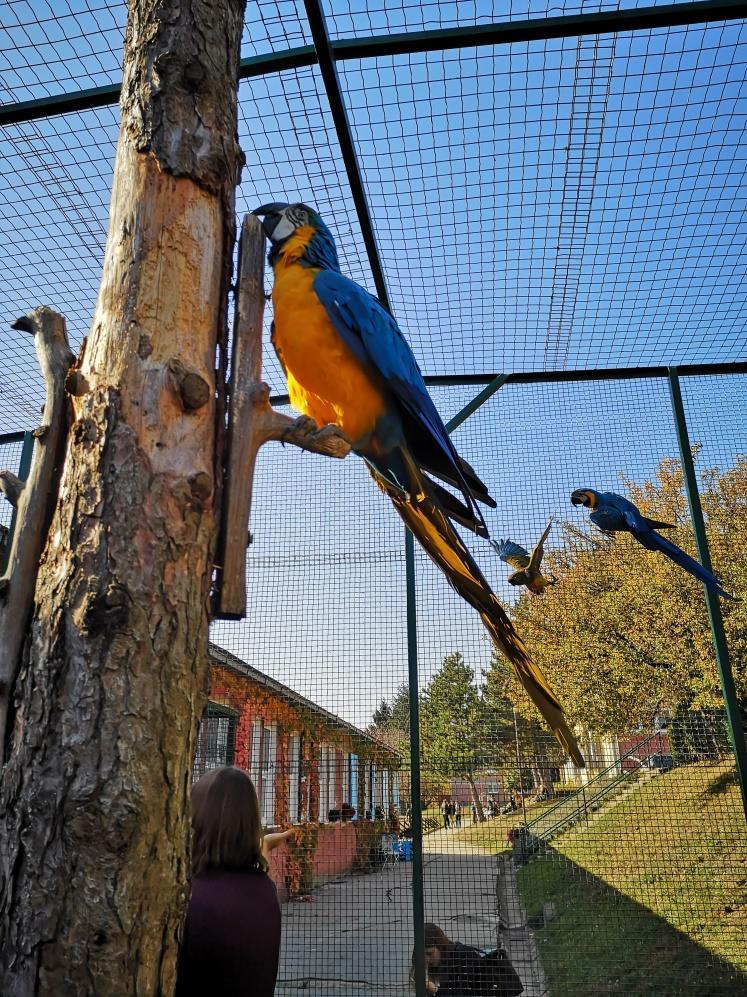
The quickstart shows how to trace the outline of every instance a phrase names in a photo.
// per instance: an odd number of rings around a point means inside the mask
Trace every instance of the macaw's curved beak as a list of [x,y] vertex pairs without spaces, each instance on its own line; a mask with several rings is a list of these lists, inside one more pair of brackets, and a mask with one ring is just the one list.
[[571,503],[575,506],[581,505],[588,508],[594,509],[596,504],[596,494],[593,490],[587,489],[576,489],[571,494]]
[[274,230],[281,220],[283,211],[290,206],[286,203],[278,202],[272,202],[255,209],[250,213],[263,219],[262,224],[263,230],[267,238],[272,240]]

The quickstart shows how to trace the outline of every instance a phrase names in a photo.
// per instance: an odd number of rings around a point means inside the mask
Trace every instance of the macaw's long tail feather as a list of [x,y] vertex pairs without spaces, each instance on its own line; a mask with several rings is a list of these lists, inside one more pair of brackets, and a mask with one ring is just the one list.
[[449,517],[482,538],[489,539],[489,532],[484,522],[475,518],[474,514],[468,507],[449,491],[441,486],[426,475],[423,475],[440,506]]
[[377,476],[380,485],[389,495],[401,517],[430,557],[444,573],[457,593],[478,611],[495,644],[511,662],[521,683],[565,750],[577,765],[583,767],[585,763],[575,739],[565,720],[563,709],[538,666],[533,662],[512,624],[468,550],[450,523],[446,513],[438,504],[438,499],[407,454],[399,451],[400,458],[406,466],[410,487],[408,497],[390,487],[387,482]]
[[702,582],[717,594],[731,601],[740,601],[723,589],[718,579],[697,561],[668,539],[652,532],[637,532],[633,535],[649,550],[661,552]]
[[454,450],[450,460],[445,459],[443,451],[433,446],[432,440],[422,432],[420,427],[407,419],[405,414],[406,435],[413,456],[421,470],[442,480],[475,501],[492,508],[496,508],[496,502],[490,495],[487,487],[469,463]]
[[666,529],[675,529],[677,525],[664,522],[646,518],[644,516],[644,520],[649,528],[653,530]]

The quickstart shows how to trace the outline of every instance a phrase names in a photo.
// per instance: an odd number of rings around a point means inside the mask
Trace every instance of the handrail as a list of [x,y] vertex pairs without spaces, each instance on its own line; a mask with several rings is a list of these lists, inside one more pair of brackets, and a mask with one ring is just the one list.
[[632,756],[642,748],[647,746],[655,738],[661,738],[661,732],[655,731],[642,741],[638,743],[619,757],[585,784],[569,796],[564,797],[531,821],[525,824],[526,829],[529,830],[556,810],[567,804],[576,797],[587,792],[590,786],[597,782],[607,773],[618,766],[628,758]]
[[600,789],[589,798],[584,799],[583,806],[572,809],[552,825],[543,829],[540,833],[534,836],[548,839],[569,823],[573,823],[580,818],[581,813],[587,814],[592,805],[608,796],[611,791],[634,776],[639,776],[641,769],[634,769],[627,772],[622,772],[613,780]]

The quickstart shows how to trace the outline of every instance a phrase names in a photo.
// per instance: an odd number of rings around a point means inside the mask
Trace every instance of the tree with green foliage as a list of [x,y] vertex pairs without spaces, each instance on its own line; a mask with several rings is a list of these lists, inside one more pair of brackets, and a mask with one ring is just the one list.
[[493,649],[490,669],[486,672],[483,696],[486,706],[493,717],[502,719],[503,727],[499,741],[502,745],[501,760],[507,771],[506,789],[539,789],[543,787],[552,792],[552,781],[551,769],[561,766],[566,759],[562,748],[549,730],[538,718],[533,706],[526,698],[517,696],[517,685],[513,667]]
[[423,770],[439,773],[450,778],[464,778],[469,784],[480,820],[485,819],[475,781],[479,771],[496,762],[496,753],[501,751],[501,745],[510,745],[510,736],[505,709],[496,702],[486,698],[476,683],[474,671],[465,662],[461,653],[453,652],[444,658],[440,669],[422,692],[420,708]]
[[407,735],[409,735],[410,727],[410,702],[409,687],[407,683],[402,683],[391,702],[391,726],[395,729],[403,731]]
[[383,730],[388,730],[400,732],[403,739],[409,734],[410,724],[410,711],[409,688],[407,683],[402,683],[395,693],[390,703],[384,697],[372,714],[373,728],[379,733]]
[[386,699],[382,698],[380,704],[374,711],[372,717],[374,728],[388,728],[391,723],[392,711]]
[[[619,534],[611,541],[590,525],[579,528],[566,523],[560,547],[546,551],[546,569],[558,577],[558,583],[541,598],[523,593],[512,611],[513,620],[572,720],[600,734],[630,732],[643,725],[649,728],[656,714],[683,706],[700,710],[723,705],[702,586],[665,556],[648,552],[628,535]],[[701,472],[700,488],[714,569],[740,602],[720,601],[738,692],[747,694],[747,459],[741,457],[725,472],[714,468]],[[695,552],[679,460],[662,459],[654,479],[639,484],[623,479],[621,488],[645,515],[676,524],[666,535],[691,555]],[[530,714],[517,684],[502,665],[493,678],[526,717]]]

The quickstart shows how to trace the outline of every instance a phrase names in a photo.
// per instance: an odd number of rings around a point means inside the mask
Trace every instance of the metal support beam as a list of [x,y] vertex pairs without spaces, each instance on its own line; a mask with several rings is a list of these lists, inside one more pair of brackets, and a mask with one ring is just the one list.
[[[731,741],[733,748],[745,815],[747,820],[747,745],[724,630],[719,597],[711,590],[704,586],[706,602]],[[668,378],[675,424],[682,465],[684,482],[699,560],[707,570],[712,571],[712,566],[705,525],[698,489],[677,367],[669,367]]]
[[463,408],[450,420],[446,423],[445,428],[450,434],[464,422],[509,380],[510,375],[506,374],[499,374]]
[[4,434],[0,434],[0,446],[21,442],[25,441],[26,433],[23,431],[19,431]]
[[[516,372],[505,375],[493,373],[484,373],[424,376],[425,385],[437,387],[480,385],[488,385],[497,379],[505,376],[505,383],[519,384],[556,383],[579,381],[667,378],[669,367],[642,367]],[[728,374],[747,374],[747,362],[689,365],[677,367],[679,376],[704,376]],[[270,400],[273,405],[289,404],[289,397],[285,394],[272,395]]]
[[523,42],[536,42],[556,38],[573,38],[588,35],[610,34],[745,18],[745,0],[697,0],[689,2],[611,11],[507,21],[497,23],[341,40],[334,43],[335,57],[339,59],[360,59],[490,46],[500,46]]
[[[718,22],[745,18],[745,0],[696,0],[696,2],[674,3],[623,10],[502,22],[484,25],[327,41],[333,60],[357,60],[423,52],[432,52],[537,41],[556,38],[615,33]],[[120,85],[107,86],[8,104],[0,108],[0,125],[18,123],[58,114],[118,104]],[[300,46],[295,48],[241,59],[239,79],[247,79],[266,74],[315,65],[317,61],[313,46]]]
[[362,176],[355,149],[349,122],[325,19],[320,0],[303,0],[337,136],[371,269],[378,297],[383,306],[391,313],[391,306]]
[[416,996],[427,997],[424,934],[424,922],[423,846],[421,800],[418,655],[416,605],[414,538],[410,531],[406,529],[405,543],[407,626],[408,676],[410,728],[410,786],[412,821],[413,869],[412,884]]

